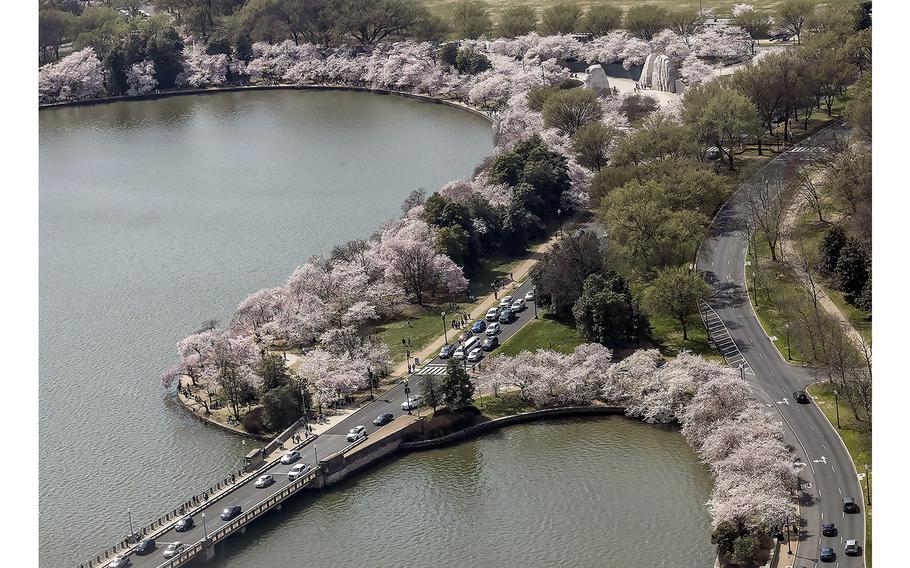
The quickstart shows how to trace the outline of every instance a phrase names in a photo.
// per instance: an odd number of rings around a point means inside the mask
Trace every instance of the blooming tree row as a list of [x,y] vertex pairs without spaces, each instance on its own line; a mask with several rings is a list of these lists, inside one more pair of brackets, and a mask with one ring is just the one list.
[[546,350],[490,358],[479,372],[476,380],[479,391],[497,394],[505,389],[517,389],[522,397],[540,407],[590,403],[593,399],[624,407],[627,415],[653,423],[678,423],[684,436],[709,469],[716,482],[708,505],[714,527],[727,523],[758,531],[776,530],[794,517],[792,494],[798,486],[791,455],[784,442],[781,425],[752,398],[749,388],[733,370],[695,355],[684,353],[671,360],[664,360],[656,350],[640,350],[614,364],[610,350],[598,344],[584,344],[568,355]]

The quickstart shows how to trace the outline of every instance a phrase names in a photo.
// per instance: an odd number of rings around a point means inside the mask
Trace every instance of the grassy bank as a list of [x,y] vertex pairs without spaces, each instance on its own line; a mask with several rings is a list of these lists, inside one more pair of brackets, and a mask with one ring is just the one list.
[[497,353],[512,356],[516,355],[522,351],[533,351],[539,349],[550,349],[563,353],[570,353],[579,345],[586,341],[571,324],[557,320],[552,314],[540,310],[538,319],[530,321],[524,327],[503,343]]
[[[863,473],[866,464],[872,465],[872,446],[871,431],[866,430],[857,420],[847,404],[839,404],[840,427],[837,427],[838,422],[833,391],[835,386],[827,383],[819,383],[809,387],[809,392],[818,406],[823,412],[844,442],[858,472]],[[865,495],[866,487],[865,478],[860,484],[864,493],[863,508],[866,518],[866,546],[864,552],[868,566],[871,566],[872,536],[872,509],[870,505],[865,505],[869,498]],[[871,470],[869,483],[871,483]]]

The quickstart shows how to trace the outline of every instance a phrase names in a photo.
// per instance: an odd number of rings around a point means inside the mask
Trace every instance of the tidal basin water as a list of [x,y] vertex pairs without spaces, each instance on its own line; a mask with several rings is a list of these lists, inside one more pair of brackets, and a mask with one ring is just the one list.
[[171,98],[45,110],[39,113],[40,305],[40,566],[76,566],[128,534],[128,507],[135,526],[142,526],[236,468],[250,447],[239,438],[203,425],[167,400],[157,378],[160,370],[174,359],[175,343],[211,317],[223,321],[247,293],[283,282],[297,265],[350,239],[367,237],[385,221],[400,215],[400,205],[409,192],[422,186],[431,192],[452,179],[469,176],[493,147],[493,133],[488,121],[462,110],[407,98],[338,91],[260,91]]
[[249,529],[245,536],[229,539],[211,565],[220,568],[258,568],[263,566],[376,567],[432,568],[436,567],[607,568],[712,568],[714,555],[706,506],[711,488],[711,478],[678,432],[619,417],[592,420],[537,423],[513,427],[458,445],[396,458],[326,492],[303,496]]

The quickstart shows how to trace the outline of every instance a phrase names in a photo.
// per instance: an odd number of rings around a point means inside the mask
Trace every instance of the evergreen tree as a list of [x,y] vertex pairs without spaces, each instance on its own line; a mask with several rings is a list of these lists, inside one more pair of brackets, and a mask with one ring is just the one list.
[[442,386],[442,397],[447,407],[453,410],[458,410],[469,407],[473,405],[473,396],[475,388],[461,362],[453,358],[447,362],[447,373]]
[[818,257],[820,271],[824,274],[829,276],[833,275],[843,247],[846,243],[846,237],[842,229],[836,225],[832,225],[826,232],[822,240],[819,244]]

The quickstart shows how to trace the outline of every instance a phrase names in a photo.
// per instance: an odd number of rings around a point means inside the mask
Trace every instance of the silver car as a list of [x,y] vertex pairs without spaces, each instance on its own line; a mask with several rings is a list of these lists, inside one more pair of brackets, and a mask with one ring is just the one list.
[[514,298],[510,295],[504,297],[500,300],[499,307],[507,309],[511,304]]
[[351,429],[347,435],[345,439],[349,442],[354,442],[362,438],[366,437],[366,429],[363,425],[358,425]]
[[130,565],[131,561],[129,555],[124,553],[116,556],[108,565],[111,568],[121,568]]
[[525,300],[520,298],[512,303],[510,308],[513,313],[518,313],[524,310],[525,306]]
[[290,464],[300,458],[300,453],[296,450],[291,450],[286,453],[281,457],[280,462],[283,464]]
[[293,466],[287,475],[290,482],[306,474],[311,468],[310,464],[304,463],[300,463]]
[[256,488],[264,488],[269,486],[274,483],[274,476],[266,474],[259,477],[254,484]]
[[485,336],[492,337],[501,332],[502,326],[499,322],[496,322],[487,327],[485,331]]
[[467,362],[475,363],[479,361],[483,358],[483,350],[480,346],[472,350],[469,354],[467,358]]
[[180,542],[175,542],[168,545],[163,552],[163,556],[166,558],[171,558],[178,555],[186,549],[186,545]]
[[535,300],[535,291],[536,290],[532,289],[526,294],[524,299],[528,302],[531,302]]

